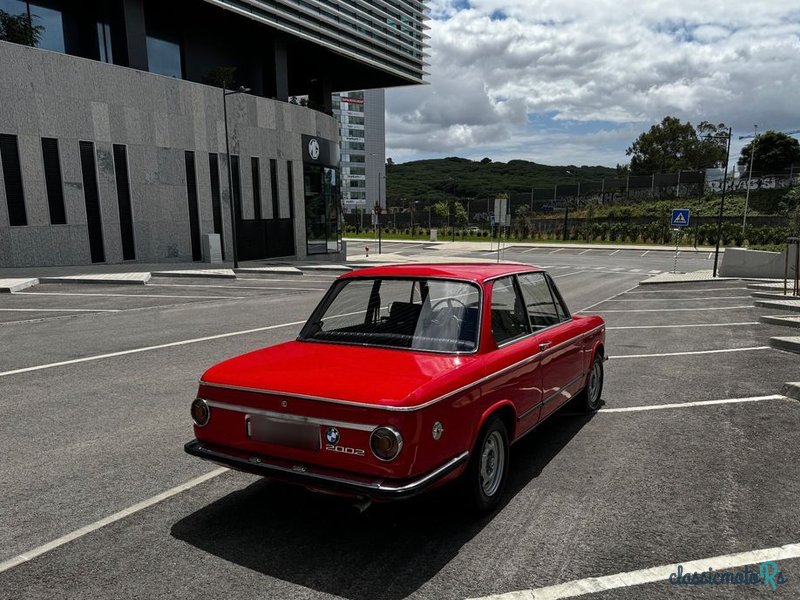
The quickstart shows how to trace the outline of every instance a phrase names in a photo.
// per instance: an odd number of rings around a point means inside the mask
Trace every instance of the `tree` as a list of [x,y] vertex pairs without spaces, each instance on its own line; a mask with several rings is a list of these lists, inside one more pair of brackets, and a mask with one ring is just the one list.
[[713,137],[726,130],[725,124],[714,125],[704,121],[696,128],[689,122],[683,123],[677,117],[666,116],[661,123],[651,127],[649,131],[642,133],[626,151],[627,156],[631,156],[630,169],[633,175],[643,175],[659,172],[672,172],[689,169],[696,170],[712,167],[724,161],[726,152],[726,140]]
[[234,66],[217,66],[208,73],[203,79],[203,83],[216,87],[229,89],[233,89],[236,75],[237,68]]
[[15,15],[10,14],[0,9],[0,40],[30,46],[37,46],[39,42],[44,28],[40,25],[34,25],[30,16],[26,13]]
[[795,164],[800,164],[800,141],[784,133],[770,130],[760,135],[742,148],[738,164],[748,170],[754,145],[755,145],[755,154],[753,158],[753,173],[774,174],[779,173]]

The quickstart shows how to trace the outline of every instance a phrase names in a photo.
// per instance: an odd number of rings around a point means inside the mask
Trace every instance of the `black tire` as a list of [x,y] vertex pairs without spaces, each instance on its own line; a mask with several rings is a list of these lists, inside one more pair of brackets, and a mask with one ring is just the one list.
[[471,510],[479,514],[485,514],[494,510],[498,505],[502,497],[508,476],[509,460],[509,447],[507,427],[499,417],[493,417],[483,427],[476,442],[469,465],[463,476],[462,483],[469,501]]
[[601,398],[604,378],[603,359],[602,355],[598,352],[594,357],[585,388],[581,393],[579,397],[580,409],[587,413],[593,413],[600,409],[604,404]]

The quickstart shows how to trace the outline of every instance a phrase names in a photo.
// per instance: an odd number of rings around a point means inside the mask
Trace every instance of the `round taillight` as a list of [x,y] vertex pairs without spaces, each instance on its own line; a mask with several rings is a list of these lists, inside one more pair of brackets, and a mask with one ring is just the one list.
[[204,399],[198,398],[193,401],[191,408],[191,415],[194,422],[198,427],[202,427],[206,425],[210,418],[210,410],[207,403]]
[[381,426],[373,430],[370,439],[370,446],[373,453],[377,458],[383,461],[390,461],[396,458],[402,449],[403,445],[403,440],[401,434],[394,428],[390,426]]

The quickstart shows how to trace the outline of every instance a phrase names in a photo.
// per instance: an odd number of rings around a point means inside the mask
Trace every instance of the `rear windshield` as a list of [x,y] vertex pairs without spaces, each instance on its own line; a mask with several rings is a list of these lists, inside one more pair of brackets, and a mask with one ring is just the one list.
[[438,279],[398,278],[356,278],[338,281],[301,331],[299,340],[316,341],[439,352],[471,352],[477,349],[480,298],[480,288],[475,284],[461,281]]

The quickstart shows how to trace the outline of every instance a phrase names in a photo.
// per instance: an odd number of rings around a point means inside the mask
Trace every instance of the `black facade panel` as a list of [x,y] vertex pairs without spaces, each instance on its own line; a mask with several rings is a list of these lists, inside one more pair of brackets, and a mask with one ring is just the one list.
[[135,244],[128,167],[126,145],[114,145],[113,149],[117,195],[119,212],[123,260],[135,260]]
[[225,249],[223,229],[222,211],[220,191],[220,183],[218,154],[210,152],[209,157],[210,178],[212,202],[212,208],[214,232],[219,234],[223,258],[225,257]]
[[105,262],[99,194],[97,181],[94,146],[92,142],[79,142],[85,202],[90,246],[91,259],[93,263]]
[[197,186],[195,163],[195,154],[191,151],[186,151],[185,156],[188,208],[190,228],[190,234],[193,260],[198,261],[202,259],[201,238],[199,223],[199,216]]
[[289,203],[290,218],[294,219],[295,214],[294,201],[295,201],[294,194],[293,171],[293,165],[292,161],[287,161],[287,175],[288,181]]
[[278,189],[279,189],[277,177],[277,159],[270,159],[270,179],[272,196],[273,218],[278,219],[280,218],[279,209],[279,200]]
[[260,165],[258,157],[251,157],[252,180],[253,186],[254,216],[254,220],[262,220],[261,197]]
[[242,218],[241,189],[241,180],[239,156],[231,155],[230,160],[234,212],[237,221]]
[[27,218],[25,206],[17,138],[15,135],[0,134],[0,159],[2,163],[10,226],[27,226]]
[[54,138],[41,138],[44,172],[51,224],[66,224],[66,219],[63,188],[63,183],[60,162],[58,140]]

